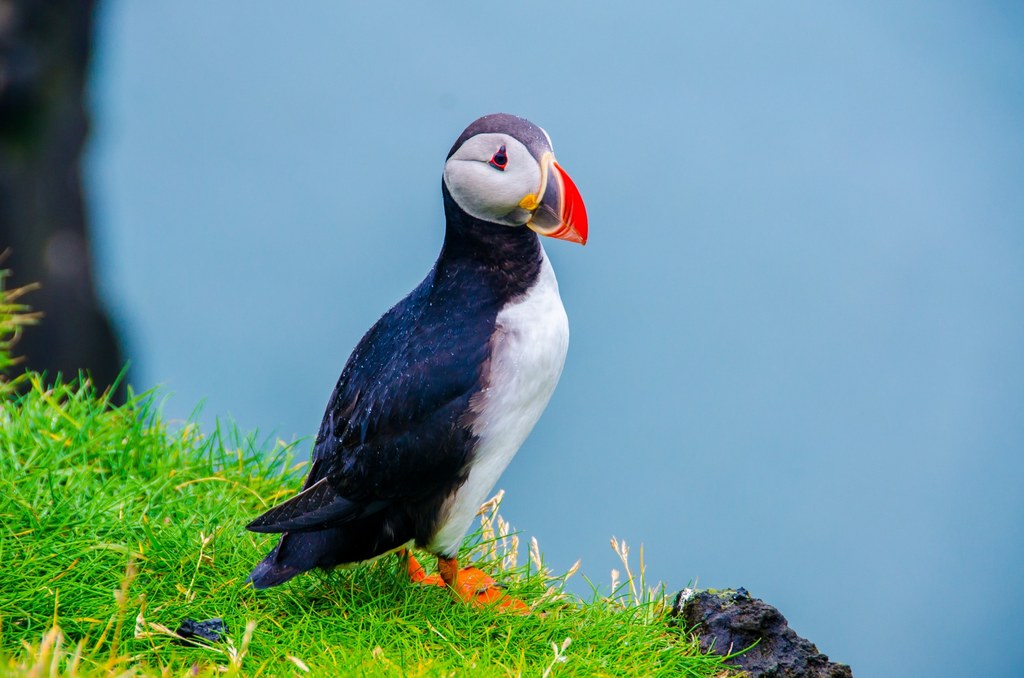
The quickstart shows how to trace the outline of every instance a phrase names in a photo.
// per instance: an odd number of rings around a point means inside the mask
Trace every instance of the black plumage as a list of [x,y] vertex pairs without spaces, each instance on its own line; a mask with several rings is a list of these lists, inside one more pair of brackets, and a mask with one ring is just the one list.
[[[474,443],[467,416],[472,398],[481,388],[498,311],[533,285],[541,265],[541,249],[535,232],[480,221],[461,210],[442,184],[447,225],[444,244],[436,264],[420,285],[389,311],[365,335],[354,350],[330,398],[316,441],[303,493],[254,521],[249,528],[255,531],[287,532],[276,547],[255,569],[249,579],[257,589],[275,585],[309,569],[367,560],[411,541],[424,546],[436,530],[441,502],[465,479]],[[328,504],[335,512],[299,527],[285,521],[323,509]],[[322,482],[319,492],[307,492]]]

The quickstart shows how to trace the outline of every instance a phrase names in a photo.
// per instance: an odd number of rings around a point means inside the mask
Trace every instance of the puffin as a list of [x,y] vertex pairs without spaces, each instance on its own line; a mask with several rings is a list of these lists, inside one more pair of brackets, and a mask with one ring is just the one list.
[[[579,190],[555,158],[547,131],[520,116],[498,113],[476,119],[456,139],[445,160],[441,188],[446,225],[441,253],[423,281],[368,329],[351,354],[330,397],[313,448],[309,471],[300,492],[247,524],[248,531],[281,534],[274,548],[252,571],[247,580],[257,590],[279,585],[308,570],[355,565],[393,552],[406,559],[407,574],[413,582],[446,587],[467,604],[525,610],[525,604],[504,594],[492,578],[474,567],[459,568],[457,552],[480,507],[544,411],[562,373],[570,332],[554,272],[538,235],[585,245],[588,235],[587,213]],[[438,557],[438,573],[428,576],[413,554],[413,547]]]

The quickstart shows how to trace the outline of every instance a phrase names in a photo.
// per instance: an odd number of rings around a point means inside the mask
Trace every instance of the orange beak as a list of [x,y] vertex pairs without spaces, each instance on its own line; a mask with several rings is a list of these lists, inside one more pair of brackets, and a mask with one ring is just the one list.
[[578,189],[570,177],[557,163],[552,154],[546,153],[542,161],[542,179],[539,194],[543,197],[538,201],[536,195],[530,195],[523,199],[521,206],[534,212],[526,225],[539,234],[585,245],[588,237],[588,220],[585,206]]

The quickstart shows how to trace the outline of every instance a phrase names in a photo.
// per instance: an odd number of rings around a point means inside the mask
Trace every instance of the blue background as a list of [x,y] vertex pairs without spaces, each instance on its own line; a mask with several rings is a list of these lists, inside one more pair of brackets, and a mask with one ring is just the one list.
[[223,415],[287,439],[314,433],[343,361],[370,323],[421,280],[440,248],[443,222],[438,186],[445,153],[464,126],[485,112],[516,112],[545,127],[588,204],[592,238],[587,248],[546,240],[573,331],[566,372],[546,414],[504,477],[506,518],[539,541],[551,566],[563,569],[582,556],[584,573],[607,587],[611,534],[646,547],[649,575],[676,590],[696,577],[700,586],[745,586],[786,613],[793,628],[862,677],[1000,675],[1023,663],[1024,454],[1024,10],[1019,3],[508,3],[280,3],[120,2],[103,7],[92,84],[94,131],[87,167],[101,291],[125,332],[137,386],[167,385],[167,414],[182,419],[205,397],[204,421]]

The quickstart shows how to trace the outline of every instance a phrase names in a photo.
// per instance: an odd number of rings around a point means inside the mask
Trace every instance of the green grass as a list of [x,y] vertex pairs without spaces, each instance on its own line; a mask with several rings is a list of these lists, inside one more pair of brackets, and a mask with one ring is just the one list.
[[[394,556],[348,570],[304,575],[283,586],[259,593],[244,585],[247,573],[274,540],[242,529],[248,520],[299,487],[303,465],[293,463],[292,453],[307,451],[219,430],[203,435],[192,423],[173,427],[163,421],[153,394],[132,395],[126,405],[115,406],[84,382],[46,387],[36,374],[0,382],[0,675],[313,675],[674,675],[699,677],[727,675],[719,657],[701,655],[690,635],[667,622],[664,596],[646,590],[640,577],[625,576],[617,597],[582,602],[560,592],[564,579],[544,571],[537,549],[519,565],[517,541],[493,511],[486,513],[482,525],[463,550],[533,608],[533,614],[520,616],[455,603],[446,590],[408,583]],[[186,616],[198,620],[223,616],[229,627],[229,641],[201,647],[182,645],[171,633]],[[0,300],[0,356],[9,359],[11,336],[24,311],[6,297]]]

